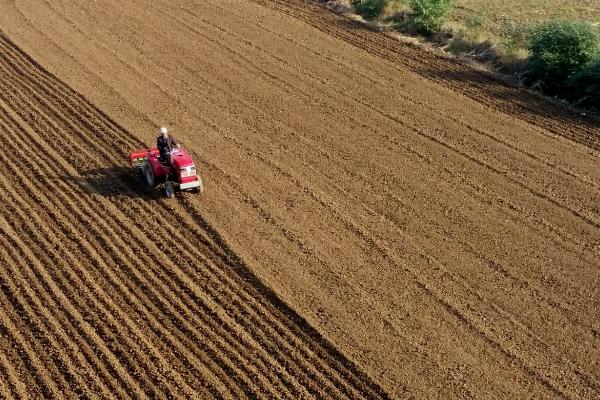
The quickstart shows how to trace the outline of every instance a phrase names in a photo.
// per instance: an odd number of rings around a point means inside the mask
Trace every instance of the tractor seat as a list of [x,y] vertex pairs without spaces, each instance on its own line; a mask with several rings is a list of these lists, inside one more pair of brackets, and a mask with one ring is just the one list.
[[169,167],[170,165],[168,158],[169,157],[165,157],[159,156],[157,158],[159,161],[161,165]]

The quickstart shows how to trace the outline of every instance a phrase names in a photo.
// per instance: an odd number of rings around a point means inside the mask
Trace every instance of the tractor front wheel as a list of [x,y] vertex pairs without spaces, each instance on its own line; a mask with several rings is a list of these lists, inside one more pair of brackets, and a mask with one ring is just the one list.
[[194,190],[198,193],[203,193],[204,189],[202,180],[201,180],[200,176],[197,176],[197,179],[199,183],[199,186]]

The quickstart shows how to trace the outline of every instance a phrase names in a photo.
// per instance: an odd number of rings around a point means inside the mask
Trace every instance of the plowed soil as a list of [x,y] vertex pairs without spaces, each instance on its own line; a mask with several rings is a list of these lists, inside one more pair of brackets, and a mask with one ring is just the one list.
[[[501,85],[486,75],[443,57],[408,46],[327,11],[316,3],[298,0],[155,0],[15,0],[0,4],[0,398],[540,398],[597,399],[600,395],[600,136],[597,123],[561,109],[533,95]],[[153,144],[158,126],[166,125],[197,160],[206,191],[203,195],[183,193],[170,200],[146,188],[127,165],[127,152]]]

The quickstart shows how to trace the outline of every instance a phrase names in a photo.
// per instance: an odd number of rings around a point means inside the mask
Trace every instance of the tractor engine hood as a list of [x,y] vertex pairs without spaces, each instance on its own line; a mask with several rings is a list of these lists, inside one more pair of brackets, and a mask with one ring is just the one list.
[[171,152],[172,166],[178,169],[182,169],[188,167],[192,167],[195,165],[190,155],[183,149],[176,149]]

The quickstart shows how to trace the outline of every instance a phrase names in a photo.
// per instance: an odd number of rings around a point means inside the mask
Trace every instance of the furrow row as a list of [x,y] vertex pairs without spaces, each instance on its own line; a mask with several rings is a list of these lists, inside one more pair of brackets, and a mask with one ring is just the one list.
[[[325,104],[304,92],[300,89],[291,85],[288,81],[284,81],[271,74],[267,75],[276,85],[281,86],[287,90],[288,87],[293,89],[296,92],[303,93],[307,99],[307,101],[316,102],[321,105],[323,110],[334,110],[338,113],[342,112],[342,109],[337,109],[335,104]],[[558,233],[561,240],[573,243],[569,236],[561,232],[564,230],[552,224],[547,223],[542,227],[551,231],[552,235]],[[304,144],[313,148],[320,152],[324,152],[322,146],[317,145],[304,136],[292,129],[291,131],[293,135],[298,137]],[[558,167],[559,170],[566,175],[572,177],[585,185],[591,185],[595,187],[589,180],[582,177],[578,174],[563,168]],[[410,153],[414,153],[414,151],[409,144],[402,143],[397,140],[393,140],[389,138],[391,144],[398,147],[403,150],[409,151]],[[439,163],[432,162],[430,158],[419,155],[419,159],[424,160],[429,164],[439,166]],[[248,103],[244,103],[245,107],[253,108],[258,115],[264,114],[264,112]],[[490,134],[477,130],[477,132],[495,141],[499,140],[494,137]],[[368,185],[370,184],[368,179],[354,174],[363,184]],[[307,74],[314,82],[322,82],[319,78],[309,73]],[[408,128],[422,133],[416,125],[404,125]],[[535,156],[533,159],[543,164],[548,165],[547,162]],[[349,120],[359,124],[360,122],[352,116],[348,116]],[[524,189],[535,192],[535,190],[526,185],[521,184]],[[449,172],[451,175],[460,180],[460,178],[454,173],[446,168],[446,172]],[[511,144],[504,141],[499,141],[504,145],[508,146],[509,148],[513,148]],[[478,185],[474,182],[468,182],[471,187],[477,187]],[[523,154],[530,154],[526,151],[514,148],[514,150],[523,152]],[[495,170],[493,171],[503,176],[503,172],[499,170]],[[533,229],[539,230],[541,226],[535,226],[531,225]],[[276,57],[280,62],[287,65],[287,62]],[[505,213],[510,212],[503,206],[502,211]],[[244,38],[236,37],[240,42],[244,42]],[[375,131],[371,131],[372,134],[377,135],[380,134]],[[473,198],[473,194],[467,192],[466,194]],[[210,81],[204,81],[205,84],[211,85]],[[227,89],[221,87],[217,88],[222,91]],[[220,46],[224,46],[224,43],[218,42]],[[344,95],[340,92],[335,92],[339,95]],[[236,143],[238,146],[242,143],[238,141]],[[392,176],[397,176],[392,170]],[[474,199],[482,196],[475,195]],[[328,158],[332,159],[332,156],[328,154]],[[252,45],[252,48],[260,48]],[[359,95],[353,97],[361,98]],[[203,38],[207,35],[203,33]],[[248,122],[252,125],[252,120]],[[255,134],[259,134],[258,129]],[[430,135],[425,135],[427,139]],[[223,134],[226,138],[227,134]],[[259,67],[254,66],[259,70]],[[483,165],[488,167],[488,164]],[[579,210],[574,212],[579,213]],[[279,128],[285,128],[280,126],[279,126]],[[195,30],[193,31],[197,32],[199,31]],[[239,54],[236,51],[235,54]],[[293,69],[297,71],[297,68]],[[406,100],[410,100],[407,97]],[[371,129],[368,126],[367,129]],[[285,152],[285,150],[280,150]],[[363,103],[367,104],[363,101]],[[468,128],[472,130],[474,129]]]
[[[81,342],[77,333],[72,332],[72,326],[68,321],[65,323],[64,313],[58,311],[63,305],[55,301],[46,290],[44,280],[38,281],[38,276],[35,272],[31,272],[31,266],[24,263],[22,259],[13,258],[10,264],[10,269],[2,273],[12,307],[17,311],[19,316],[27,321],[27,329],[36,332],[35,337],[41,343],[45,350],[51,357],[51,361],[66,378],[71,391],[80,395],[88,395],[92,393],[108,396],[119,391],[114,392],[105,385],[112,377],[105,375],[103,370],[91,372],[89,366],[94,364],[99,365],[95,356],[87,345]],[[11,218],[5,221],[13,227],[13,236],[15,228],[27,229],[22,215],[17,211],[11,209]],[[17,204],[16,199],[3,196],[3,200]],[[27,241],[24,245],[37,244],[36,241]],[[126,393],[122,391],[119,396],[127,397]],[[6,245],[14,253],[11,244]],[[7,190],[4,186],[5,182],[2,183],[3,190]],[[33,257],[39,258],[32,252]]]
[[[187,251],[189,250],[186,249],[182,249],[181,253],[183,254]],[[293,365],[293,362],[290,362],[290,365]],[[160,238],[156,238],[156,240],[160,240]],[[147,261],[152,262],[152,260],[149,260]],[[79,149],[79,151],[82,151],[82,149]],[[149,211],[145,210],[143,210],[147,212]],[[165,224],[162,224],[158,226],[160,226]],[[73,153],[75,153],[74,151]],[[225,337],[227,337],[226,335]]]
[[[596,150],[600,150],[600,138],[596,131],[596,124],[592,121],[584,121],[532,94],[505,86],[493,78],[448,58],[414,48],[384,34],[376,34],[369,28],[360,23],[337,15],[319,4],[320,0],[310,1],[252,0],[257,3],[294,17],[324,32],[345,40],[351,44],[367,52],[412,70],[454,91],[476,100],[487,106],[545,129],[555,135],[563,136]],[[491,97],[490,92],[494,92],[497,97]],[[567,124],[570,129],[564,129]]]
[[[486,138],[506,148],[519,153],[530,159],[540,163],[548,167],[555,168],[562,173],[577,180],[586,185],[597,189],[600,187],[595,182],[587,178],[580,173],[565,168],[540,157],[524,148],[463,120],[452,113],[444,113],[442,120],[450,120],[462,127],[468,132],[473,132]],[[322,52],[295,40],[290,36],[283,36],[286,40],[305,51],[312,52],[318,57],[327,60],[340,68],[336,70],[342,73],[342,78],[354,81],[357,76],[370,82],[371,85],[378,87],[380,91],[387,90],[381,81],[374,78],[356,67],[333,55]],[[238,43],[247,43],[254,49],[260,50],[266,55],[274,58],[283,65],[287,65],[292,70],[291,65],[283,58],[277,56],[241,37],[214,24],[195,13],[187,10],[204,24],[233,36]],[[393,95],[406,101],[406,103],[418,106],[412,108],[422,113],[423,108],[435,114],[439,113],[439,109],[432,106],[428,103],[420,100],[401,91],[395,90]],[[259,26],[261,30],[280,37],[280,33],[274,32],[265,25],[257,21],[249,21],[246,16],[236,13],[235,9],[222,7],[217,4],[212,4],[222,12],[229,14],[253,26]],[[303,71],[304,75],[309,76],[313,81],[335,88],[330,82],[319,77],[314,76],[307,71]],[[358,91],[353,91],[351,98],[360,98],[362,94]],[[403,69],[403,64],[393,64],[394,68]],[[334,108],[338,97],[328,105]],[[293,70],[302,71],[295,64]],[[417,117],[421,114],[411,113],[412,117]],[[314,97],[310,95],[309,100],[317,101]],[[225,46],[224,42],[219,42],[220,46]],[[353,74],[343,74],[348,70]],[[335,110],[339,113],[343,110]],[[299,88],[294,89],[301,92]],[[355,119],[350,115],[351,120]],[[410,113],[411,109],[406,110]]]
[[[42,265],[55,265],[58,269],[50,277],[43,266],[39,266],[40,281],[49,286],[50,293],[59,297],[58,309],[69,310],[72,319],[70,321],[73,326],[82,326],[95,331],[93,336],[85,329],[80,333],[82,340],[89,340],[97,335],[101,336],[96,343],[92,340],[91,347],[95,349],[104,349],[102,359],[112,359],[116,353],[122,357],[122,361],[133,374],[155,370],[151,364],[140,370],[139,362],[129,356],[131,352],[138,355],[142,361],[147,350],[141,350],[133,339],[140,334],[135,332],[135,328],[121,336],[114,337],[109,331],[119,326],[123,328],[129,325],[111,312],[110,292],[98,292],[96,287],[88,282],[96,282],[95,278],[90,275],[90,271],[78,267],[77,259],[85,259],[95,255],[99,259],[90,263],[97,268],[104,264],[101,257],[93,250],[94,247],[85,241],[76,227],[64,220],[61,210],[73,205],[69,200],[57,198],[51,199],[36,193],[40,185],[34,184],[25,177],[19,177],[18,172],[13,170],[12,175],[18,177],[19,185],[24,185],[23,190],[14,195],[13,200],[29,197],[36,200],[37,211],[29,219],[23,214],[21,223],[28,227],[27,240],[38,240],[30,248],[34,250],[36,259],[47,261]],[[133,379],[122,366],[109,368],[118,370],[118,377],[126,381]],[[20,215],[19,209],[27,209],[27,203],[15,210],[10,215]],[[84,226],[91,221],[80,218],[79,224]],[[151,390],[156,390],[152,381],[145,382]],[[59,242],[53,245],[47,238],[54,238]],[[16,160],[7,160],[7,165],[14,164]],[[100,302],[109,302],[106,307],[99,305]],[[105,361],[98,363],[100,370]],[[95,288],[91,294],[88,287]],[[103,325],[102,329],[94,324]],[[13,190],[21,188],[16,185]],[[21,155],[16,150],[15,155]],[[76,218],[77,214],[71,214]]]
[[[269,160],[264,159],[260,154],[252,153],[254,157],[270,165],[271,167],[285,175],[289,175],[288,178],[292,179],[298,184],[300,184],[297,179],[290,175],[285,173],[285,171],[281,170],[276,166],[269,164]],[[511,313],[501,309],[497,306],[492,304],[487,304],[491,307],[496,309],[497,311],[506,316]],[[516,321],[514,316],[509,318],[515,323],[523,327],[524,329],[525,325],[521,323]],[[548,305],[554,307],[556,303],[547,299],[545,299]],[[472,248],[470,251],[480,259],[481,255],[477,253],[477,255]],[[330,208],[326,202],[321,201],[320,203],[327,208]],[[533,337],[533,333],[529,330],[527,330],[527,334]],[[465,287],[469,291],[471,290],[465,286],[464,281],[460,284]],[[364,179],[365,185],[369,186],[368,181]],[[244,147],[242,143],[237,143],[238,146]],[[575,318],[569,315],[566,315],[570,319]],[[476,193],[475,194],[476,197],[482,197]],[[397,222],[391,221],[390,222],[398,224]],[[473,192],[469,194],[473,197]],[[336,214],[335,210],[333,210],[333,214]],[[428,162],[432,162],[429,159]],[[513,215],[511,218],[515,218]],[[461,283],[458,280],[457,283]],[[540,340],[539,338],[534,340]],[[365,237],[364,233],[362,236]],[[304,189],[309,189],[305,187]],[[348,221],[345,222],[348,223]],[[251,150],[246,150],[249,151]]]
[[[315,372],[311,373],[314,374],[314,373]],[[39,99],[38,98],[38,100],[39,100]],[[333,393],[333,392],[332,391],[332,393]]]
[[[122,258],[118,260],[118,265],[124,266],[128,264],[127,263],[126,257],[122,257]],[[109,248],[112,246],[107,242],[94,246],[100,248],[104,247]],[[111,280],[111,276],[115,275],[114,271],[103,278],[104,279]],[[197,342],[196,344],[188,344],[188,348],[194,349],[198,346]],[[95,234],[96,239],[104,237],[102,232],[99,232],[96,236]],[[150,301],[146,300],[141,302],[141,304],[154,304]],[[146,262],[154,265],[155,261],[151,259],[147,259]],[[132,292],[136,289],[136,286],[133,286],[128,294],[130,297]],[[97,254],[91,254],[92,258],[102,258]],[[79,212],[77,209],[73,209],[74,216]],[[143,249],[142,252],[144,253],[148,253],[148,249]],[[157,332],[159,332],[163,329],[157,327]],[[98,212],[97,215],[102,215],[101,212]],[[116,237],[113,231],[112,233],[113,237]],[[111,237],[110,235],[106,237]],[[150,285],[147,286],[151,287]],[[139,286],[138,289],[139,291]],[[126,315],[128,314],[123,314]]]

